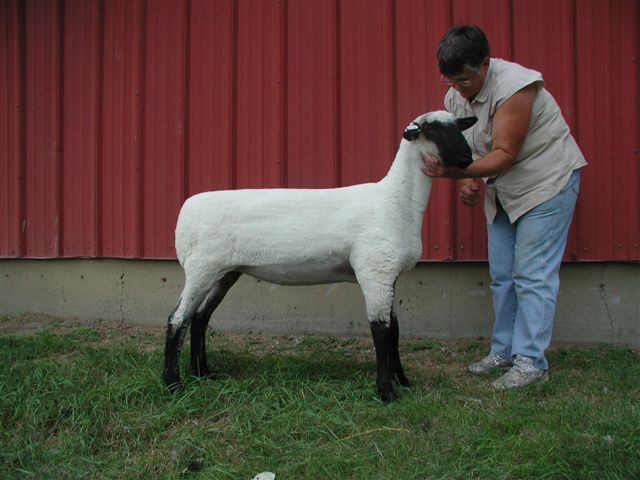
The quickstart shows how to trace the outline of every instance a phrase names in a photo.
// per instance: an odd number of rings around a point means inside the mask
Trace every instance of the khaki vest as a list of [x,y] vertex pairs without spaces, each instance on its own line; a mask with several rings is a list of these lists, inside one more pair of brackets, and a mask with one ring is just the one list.
[[544,87],[542,75],[538,72],[504,60],[491,58],[484,87],[470,103],[451,87],[444,99],[445,108],[457,117],[476,115],[479,121],[470,129],[463,132],[472,150],[474,160],[487,154],[492,150],[492,119],[497,109],[516,92],[533,83],[538,84],[538,92],[534,99],[531,123],[521,151],[510,168],[494,177],[486,178],[485,211],[487,222],[492,223],[496,214],[496,195],[512,223],[526,212],[559,193],[567,183],[573,170],[584,167],[587,163],[572,135],[554,98]]

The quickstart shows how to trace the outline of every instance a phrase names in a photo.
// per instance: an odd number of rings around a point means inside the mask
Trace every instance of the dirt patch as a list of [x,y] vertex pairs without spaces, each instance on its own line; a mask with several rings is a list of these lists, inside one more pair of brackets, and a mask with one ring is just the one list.
[[58,321],[55,317],[48,315],[37,313],[29,313],[31,314],[13,315],[0,319],[0,335],[16,335],[20,336],[25,335],[32,335],[37,333],[45,328],[53,322]]

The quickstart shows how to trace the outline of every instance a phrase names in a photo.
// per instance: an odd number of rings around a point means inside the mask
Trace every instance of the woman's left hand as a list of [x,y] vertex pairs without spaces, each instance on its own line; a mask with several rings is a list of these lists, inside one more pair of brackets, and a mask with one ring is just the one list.
[[422,155],[423,165],[421,168],[422,172],[426,175],[433,178],[439,177],[452,178],[463,178],[464,176],[459,168],[446,166],[437,155],[427,154]]
[[427,176],[432,177],[442,177],[444,172],[444,165],[438,156],[429,154],[422,155],[423,165],[421,168],[422,172]]

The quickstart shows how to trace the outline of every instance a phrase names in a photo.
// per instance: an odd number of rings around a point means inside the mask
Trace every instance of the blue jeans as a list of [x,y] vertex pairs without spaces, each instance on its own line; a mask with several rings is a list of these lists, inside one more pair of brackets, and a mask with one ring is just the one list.
[[559,270],[567,239],[569,227],[574,211],[580,184],[580,171],[575,169],[563,191],[524,214],[512,224],[501,206],[493,223],[488,225],[488,253],[495,321],[491,344],[491,351],[502,356],[510,357],[521,355],[534,359],[534,366],[541,369],[549,369],[544,353],[550,344],[555,310],[559,287]]

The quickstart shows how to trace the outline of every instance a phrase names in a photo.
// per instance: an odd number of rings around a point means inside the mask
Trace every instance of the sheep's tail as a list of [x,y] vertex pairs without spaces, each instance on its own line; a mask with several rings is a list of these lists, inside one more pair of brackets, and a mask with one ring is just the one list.
[[176,236],[176,252],[178,260],[180,265],[184,266],[186,258],[190,257],[189,256],[189,252],[193,250],[193,245],[189,244],[185,245],[178,241]]
[[188,207],[188,201],[183,206],[178,217],[175,232],[175,247],[178,260],[181,265],[184,266],[186,259],[190,257],[196,245],[197,234],[193,227],[198,224],[192,221],[194,220],[187,217],[191,217]]

